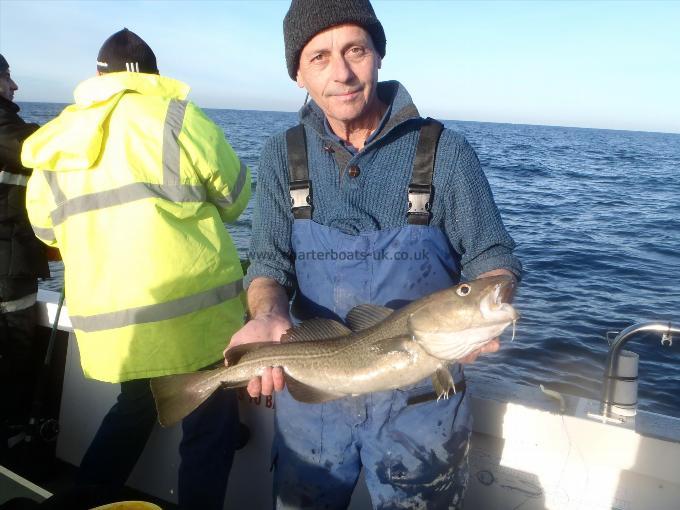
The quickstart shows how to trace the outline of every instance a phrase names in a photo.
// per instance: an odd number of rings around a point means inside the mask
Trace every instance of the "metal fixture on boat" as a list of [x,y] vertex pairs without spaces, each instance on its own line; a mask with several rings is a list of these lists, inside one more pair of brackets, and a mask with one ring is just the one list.
[[[633,325],[619,332],[612,342],[606,359],[601,402],[601,409],[603,418],[610,418],[614,414],[631,416],[635,414],[635,410],[637,386],[637,355],[629,351],[624,351],[623,346],[636,334],[644,332],[652,332],[661,333],[661,346],[672,346],[672,335],[676,333],[680,334],[680,328],[674,326],[669,322],[648,322]],[[625,401],[621,402],[619,396],[623,396]]]

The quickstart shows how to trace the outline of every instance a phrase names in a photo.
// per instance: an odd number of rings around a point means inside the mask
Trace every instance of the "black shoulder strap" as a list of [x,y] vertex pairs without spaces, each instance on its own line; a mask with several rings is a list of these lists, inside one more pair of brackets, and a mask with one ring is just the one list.
[[407,214],[407,220],[409,224],[429,225],[433,191],[432,180],[434,171],[435,157],[439,140],[443,127],[441,123],[428,117],[421,126],[418,144],[414,162],[411,180],[408,190],[408,200],[409,208]]
[[291,202],[291,211],[296,219],[311,219],[311,183],[309,179],[309,172],[307,156],[305,132],[302,123],[286,131],[286,135],[289,177],[289,190]]

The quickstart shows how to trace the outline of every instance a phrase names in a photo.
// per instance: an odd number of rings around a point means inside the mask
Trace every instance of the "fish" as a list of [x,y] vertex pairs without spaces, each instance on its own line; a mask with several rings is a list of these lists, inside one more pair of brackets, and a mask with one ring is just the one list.
[[387,307],[363,304],[350,310],[344,324],[330,319],[311,319],[289,329],[278,342],[259,342],[244,344],[228,349],[225,354],[225,365],[215,369],[153,378],[150,383],[161,425],[170,426],[187,416],[220,387],[234,388],[247,386],[249,380],[262,374],[265,368],[279,366],[283,368],[288,391],[298,402],[319,403],[341,398],[404,387],[431,376],[437,397],[446,397],[455,389],[452,377],[447,367],[501,334],[510,324],[514,326],[520,315],[508,301],[515,287],[515,279],[507,274],[477,279],[434,292],[395,311]]

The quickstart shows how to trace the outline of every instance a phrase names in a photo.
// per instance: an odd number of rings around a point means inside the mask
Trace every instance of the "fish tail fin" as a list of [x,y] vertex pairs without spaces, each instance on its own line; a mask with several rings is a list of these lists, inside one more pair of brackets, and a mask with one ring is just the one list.
[[171,426],[186,417],[208,399],[221,384],[220,376],[224,373],[225,368],[217,368],[217,369],[201,371],[190,373],[164,376],[151,379],[150,384],[157,410],[159,423],[164,427]]

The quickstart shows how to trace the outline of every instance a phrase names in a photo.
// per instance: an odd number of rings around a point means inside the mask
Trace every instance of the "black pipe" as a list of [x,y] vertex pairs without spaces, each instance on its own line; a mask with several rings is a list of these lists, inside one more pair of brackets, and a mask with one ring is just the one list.
[[[49,376],[60,316],[65,296],[64,288],[62,288],[54,320],[52,326],[45,357],[36,381],[33,399],[31,407],[31,411],[24,441],[30,442],[41,433],[41,419],[42,419],[45,396],[47,389]],[[48,431],[49,439],[55,439],[58,432],[58,423],[55,419],[45,430]]]

